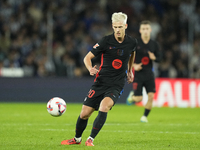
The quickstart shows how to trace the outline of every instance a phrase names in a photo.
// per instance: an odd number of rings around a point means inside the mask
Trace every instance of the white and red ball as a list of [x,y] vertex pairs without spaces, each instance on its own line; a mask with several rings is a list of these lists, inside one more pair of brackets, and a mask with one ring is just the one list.
[[66,103],[63,99],[58,97],[53,97],[55,98],[50,99],[47,104],[47,109],[48,113],[52,115],[53,116],[60,116],[65,113],[66,109],[67,108]]

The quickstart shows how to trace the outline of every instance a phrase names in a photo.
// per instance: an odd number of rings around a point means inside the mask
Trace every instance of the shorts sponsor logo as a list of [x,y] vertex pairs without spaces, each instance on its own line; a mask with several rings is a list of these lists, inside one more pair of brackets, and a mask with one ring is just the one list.
[[87,97],[85,97],[84,101],[88,100],[87,99]]
[[117,97],[112,93],[111,92],[111,96],[115,98]]

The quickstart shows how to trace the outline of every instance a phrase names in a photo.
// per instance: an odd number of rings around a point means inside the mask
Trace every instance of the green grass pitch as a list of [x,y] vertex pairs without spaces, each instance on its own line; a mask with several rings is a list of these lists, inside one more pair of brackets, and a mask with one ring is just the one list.
[[[144,109],[143,107],[132,106],[128,106],[124,104],[116,104],[108,114],[107,121],[100,132],[95,139],[94,142],[95,147],[91,147],[95,150],[171,150],[189,150],[200,149],[200,108],[153,108],[148,118],[149,123],[142,123],[139,121]],[[45,103],[0,103],[0,150],[76,150],[92,149],[85,146],[85,141],[89,135],[91,130],[93,121],[97,114],[96,111],[90,118],[87,127],[82,137],[83,139],[81,145],[61,145],[61,140],[73,138],[75,134],[75,127],[76,121],[81,109],[82,104],[77,104],[67,103],[67,110],[63,116],[58,117],[54,117],[48,114]]]

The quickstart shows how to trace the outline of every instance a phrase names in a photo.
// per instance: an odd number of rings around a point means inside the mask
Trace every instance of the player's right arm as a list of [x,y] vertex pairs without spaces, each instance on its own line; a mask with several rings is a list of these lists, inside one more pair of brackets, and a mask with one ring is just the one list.
[[99,70],[95,68],[97,67],[96,64],[93,68],[92,65],[92,60],[91,62],[92,58],[96,57],[95,56],[92,52],[88,52],[88,53],[84,58],[84,63],[86,67],[90,73],[90,75],[94,76]]
[[133,67],[133,63],[135,59],[135,52],[136,51],[132,52],[128,62],[128,66],[127,79],[128,83],[134,82],[133,81],[134,76],[132,71]]

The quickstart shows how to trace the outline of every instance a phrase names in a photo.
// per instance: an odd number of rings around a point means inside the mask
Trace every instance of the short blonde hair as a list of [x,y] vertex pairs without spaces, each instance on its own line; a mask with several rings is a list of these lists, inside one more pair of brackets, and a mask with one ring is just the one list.
[[123,22],[125,25],[127,22],[127,18],[128,18],[126,14],[121,12],[116,12],[118,13],[113,13],[112,16],[112,20],[111,18],[112,22],[112,23],[117,22]]

